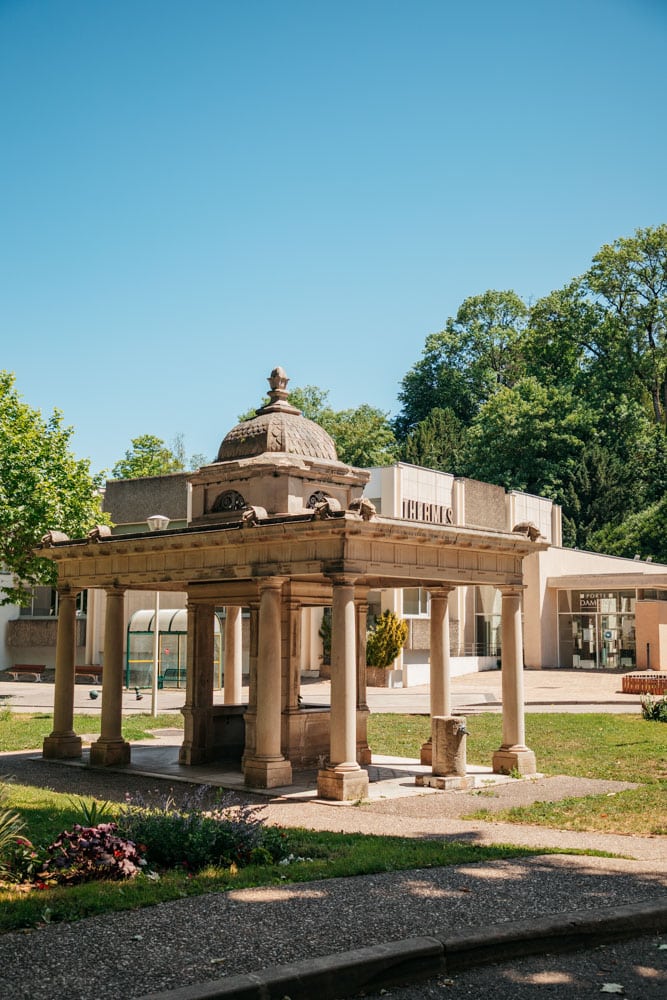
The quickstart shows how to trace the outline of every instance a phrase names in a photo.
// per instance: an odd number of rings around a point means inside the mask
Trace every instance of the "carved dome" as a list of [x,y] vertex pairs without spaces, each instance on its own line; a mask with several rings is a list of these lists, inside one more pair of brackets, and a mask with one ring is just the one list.
[[289,380],[281,367],[273,370],[268,380],[270,385],[269,404],[257,410],[255,416],[238,424],[225,437],[220,446],[217,462],[255,457],[267,453],[284,453],[297,456],[337,462],[337,454],[334,442],[324,429],[314,422],[302,416],[301,412],[287,401],[287,384]]

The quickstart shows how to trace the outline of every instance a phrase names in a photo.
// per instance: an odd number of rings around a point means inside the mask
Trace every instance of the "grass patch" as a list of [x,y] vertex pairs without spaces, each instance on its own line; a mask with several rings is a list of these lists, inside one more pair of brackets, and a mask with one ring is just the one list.
[[[276,884],[308,882],[314,879],[360,875],[381,872],[464,864],[500,859],[524,857],[545,852],[507,845],[484,846],[428,840],[308,831],[303,829],[285,830],[291,854],[300,859],[287,865],[250,865],[237,871],[210,868],[193,875],[180,871],[169,871],[155,881],[143,876],[124,882],[99,882],[26,891],[22,886],[0,885],[0,932],[58,921],[71,921],[98,914],[147,906],[166,901],[209,892]],[[25,834],[35,843],[45,844],[80,818],[80,813],[68,795],[12,783],[7,788],[7,804],[20,811],[26,822]]]
[[636,789],[607,794],[564,799],[553,802],[537,802],[532,805],[497,811],[482,809],[468,814],[462,818],[496,822],[507,822],[528,825],[535,825],[579,832],[595,832],[652,837],[667,835],[667,783],[654,782],[642,785]]
[[[535,713],[526,716],[526,742],[535,752],[539,770],[547,774],[561,774],[577,777],[637,782],[640,787],[610,795],[589,796],[508,809],[503,811],[477,810],[464,818],[545,826],[568,830],[656,836],[667,834],[667,748],[663,727],[636,715],[553,713]],[[429,718],[418,716],[370,715],[368,727],[370,744],[375,753],[416,757],[430,731]],[[493,751],[500,746],[502,719],[497,713],[468,716],[467,758],[471,764],[489,765]]]
[[[44,739],[53,731],[53,713],[15,713],[5,707],[0,723],[0,752],[40,749]],[[151,730],[163,728],[183,728],[183,716],[179,713],[163,713],[154,718],[149,714],[127,715],[123,717],[122,732],[126,740],[140,740],[152,738]],[[73,728],[77,734],[100,734],[101,714],[75,714]]]
[[[667,780],[667,743],[663,726],[642,719],[640,715],[534,713],[526,716],[526,737],[528,745],[535,752],[539,769],[542,773],[642,782]],[[420,745],[430,736],[430,723],[426,716],[384,715],[370,715],[368,722],[368,739],[374,753],[418,757]],[[467,756],[470,763],[489,766],[494,751],[500,746],[502,721],[499,714],[482,714],[467,717]]]

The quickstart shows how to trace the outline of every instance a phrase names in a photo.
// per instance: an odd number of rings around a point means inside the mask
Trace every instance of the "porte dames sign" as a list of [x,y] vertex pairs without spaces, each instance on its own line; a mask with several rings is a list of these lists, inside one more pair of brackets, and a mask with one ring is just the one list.
[[403,499],[402,506],[402,515],[404,519],[414,520],[437,524],[442,524],[453,525],[453,509],[443,505],[415,500],[407,499]]

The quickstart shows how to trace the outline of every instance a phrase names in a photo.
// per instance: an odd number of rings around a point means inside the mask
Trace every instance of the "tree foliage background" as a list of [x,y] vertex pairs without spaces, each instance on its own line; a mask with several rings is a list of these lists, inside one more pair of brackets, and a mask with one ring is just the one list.
[[69,450],[73,428],[63,426],[62,415],[57,410],[47,419],[23,402],[16,389],[14,375],[0,370],[0,565],[14,580],[0,592],[0,604],[23,603],[30,596],[29,585],[54,582],[54,565],[51,561],[37,558],[33,551],[48,530],[60,530],[72,537],[81,537],[95,524],[106,523],[106,516],[101,512],[100,495],[101,477],[91,476],[88,460],[77,460]]
[[441,332],[427,336],[422,355],[402,380],[399,395],[400,411],[393,423],[400,459],[552,498],[563,507],[565,544],[627,556],[638,554],[667,561],[666,503],[667,481],[667,225],[658,225],[618,239],[598,251],[586,273],[530,305],[511,290],[491,290],[465,300]]

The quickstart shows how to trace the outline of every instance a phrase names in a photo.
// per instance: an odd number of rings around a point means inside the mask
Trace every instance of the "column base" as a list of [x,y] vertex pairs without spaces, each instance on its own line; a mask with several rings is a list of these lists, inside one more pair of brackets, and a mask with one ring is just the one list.
[[368,797],[369,784],[368,773],[357,765],[345,764],[323,768],[318,773],[317,783],[318,797],[334,801],[355,801]]
[[276,758],[246,757],[243,766],[245,784],[251,787],[264,788],[272,788],[292,784],[292,768],[290,762],[281,757]]
[[91,766],[95,766],[104,767],[129,764],[131,757],[130,744],[122,739],[118,740],[104,740],[100,739],[91,744],[90,755],[90,762]]
[[209,763],[212,759],[212,751],[205,748],[199,747],[183,743],[179,749],[179,764],[190,766]]
[[42,754],[45,759],[55,759],[78,758],[82,757],[82,745],[81,738],[73,733],[59,734],[53,733],[46,737],[43,742],[43,752]]
[[530,775],[537,773],[536,760],[534,752],[524,747],[515,748],[511,747],[502,747],[492,756],[492,768],[494,773],[507,774],[517,773],[521,776]]
[[433,749],[432,742],[432,738],[430,738],[421,746],[420,753],[420,763],[424,766],[432,766],[432,755]]

